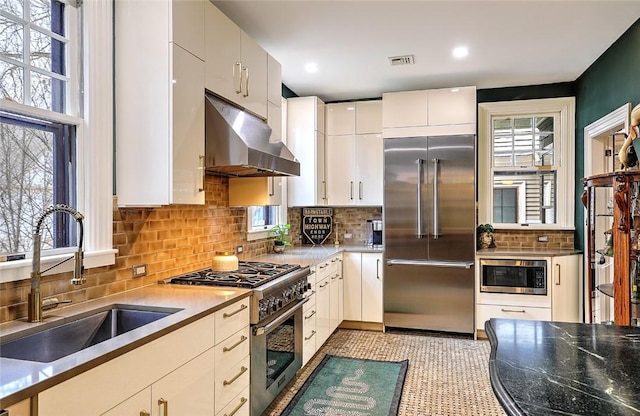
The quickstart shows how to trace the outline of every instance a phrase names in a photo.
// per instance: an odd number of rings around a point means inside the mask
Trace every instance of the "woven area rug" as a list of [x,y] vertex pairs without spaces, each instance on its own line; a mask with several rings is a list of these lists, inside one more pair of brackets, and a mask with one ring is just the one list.
[[408,360],[397,362],[362,359],[326,355],[284,410],[282,416],[325,415],[340,415],[347,414],[353,416],[363,415],[380,416],[397,416],[401,396],[408,365]]

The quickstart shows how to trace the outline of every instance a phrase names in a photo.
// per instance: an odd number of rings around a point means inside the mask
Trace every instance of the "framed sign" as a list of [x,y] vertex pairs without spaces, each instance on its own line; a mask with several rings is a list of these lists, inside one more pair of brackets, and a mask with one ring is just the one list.
[[302,233],[305,238],[305,243],[316,245],[320,245],[323,244],[332,232],[332,226],[333,208],[328,208],[317,207],[315,208],[302,208]]

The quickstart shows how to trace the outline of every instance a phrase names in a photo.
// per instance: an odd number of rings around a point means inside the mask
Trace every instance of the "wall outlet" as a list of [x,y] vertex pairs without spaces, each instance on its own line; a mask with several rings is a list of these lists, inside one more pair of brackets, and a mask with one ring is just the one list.
[[132,277],[135,278],[139,277],[144,276],[147,274],[147,266],[146,264],[142,264],[140,265],[136,265],[132,266]]
[[352,233],[345,233],[344,235],[344,239],[352,239],[353,236]]
[[548,242],[549,240],[548,241],[548,236],[544,235],[546,236],[537,236],[537,241],[540,242]]
[[240,254],[243,253],[243,247],[242,245],[238,245],[237,247],[236,245],[236,254]]

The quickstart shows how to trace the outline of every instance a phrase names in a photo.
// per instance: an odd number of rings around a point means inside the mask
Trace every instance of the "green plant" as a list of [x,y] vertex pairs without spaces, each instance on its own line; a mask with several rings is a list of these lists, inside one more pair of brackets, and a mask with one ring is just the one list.
[[279,243],[279,245],[290,246],[292,245],[288,240],[288,235],[291,225],[289,224],[279,224],[275,226],[270,230],[271,235],[275,236],[275,241]]
[[494,229],[492,225],[490,224],[479,224],[477,227],[476,231],[479,233],[486,232],[494,232]]

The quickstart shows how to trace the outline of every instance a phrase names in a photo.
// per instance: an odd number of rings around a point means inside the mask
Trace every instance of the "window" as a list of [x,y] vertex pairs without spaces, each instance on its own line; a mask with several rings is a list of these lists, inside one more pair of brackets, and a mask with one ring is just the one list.
[[[556,99],[534,100],[479,104],[479,164],[479,221],[490,223],[497,228],[573,228],[574,180],[574,98]],[[562,195],[557,194],[562,189]]]
[[[31,251],[34,220],[49,206],[58,202],[76,207],[76,126],[68,124],[2,111],[0,115],[0,143],[4,168],[0,173],[0,256]],[[66,35],[66,6],[59,1],[31,0],[19,1],[3,0],[0,18],[0,97],[5,100],[52,112],[65,113],[67,109],[67,91],[70,81],[66,70],[71,43]],[[46,220],[42,233],[42,245],[43,249],[67,247],[75,243],[75,222],[65,215],[57,214]]]
[[279,223],[279,214],[280,206],[255,206],[253,207],[249,207],[248,212],[250,221],[249,227],[249,231],[261,231],[266,230]]

